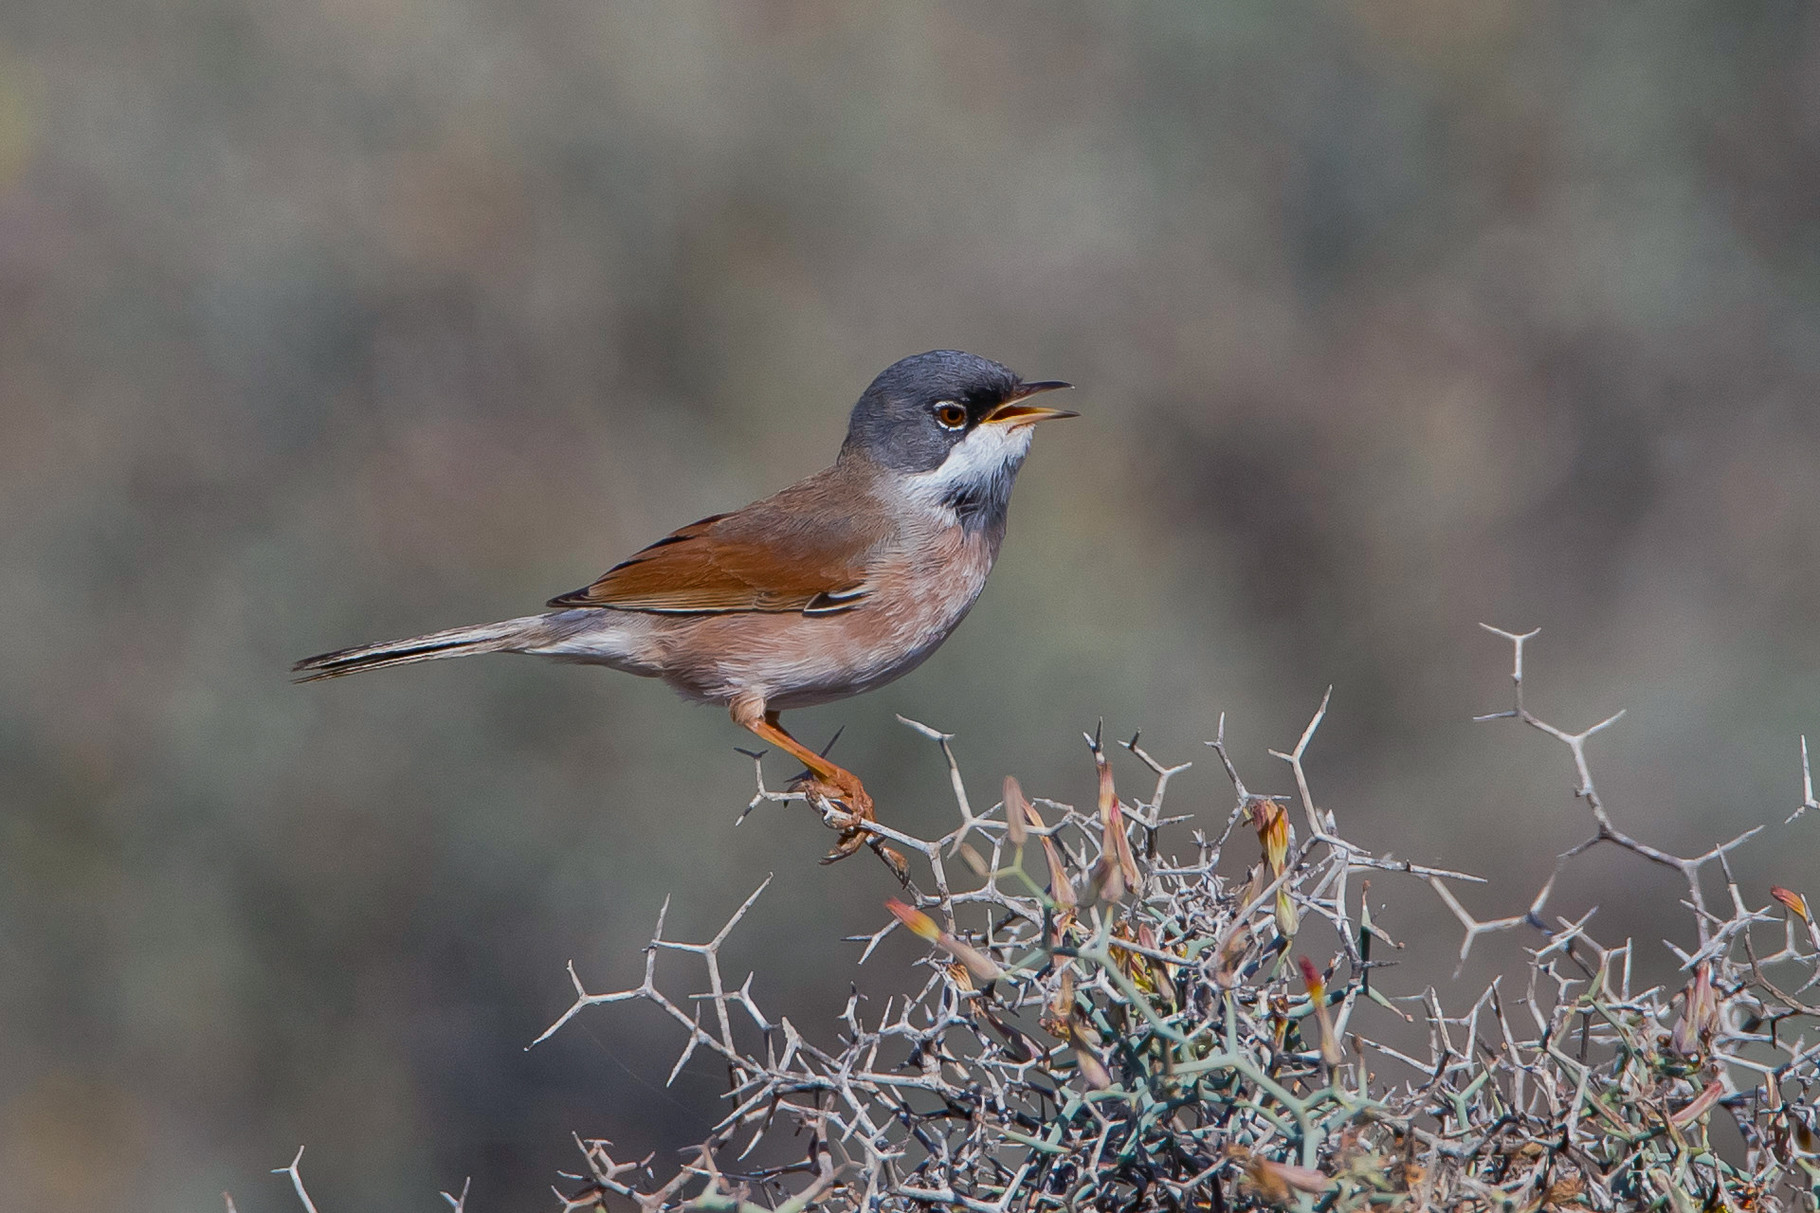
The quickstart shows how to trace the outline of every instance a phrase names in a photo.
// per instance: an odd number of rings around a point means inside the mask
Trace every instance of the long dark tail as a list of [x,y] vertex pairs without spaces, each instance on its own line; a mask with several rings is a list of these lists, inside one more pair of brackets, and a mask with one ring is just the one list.
[[431,660],[495,652],[522,651],[549,639],[549,617],[540,615],[440,631],[411,638],[372,644],[326,653],[299,661],[292,668],[298,682],[314,681],[376,669]]

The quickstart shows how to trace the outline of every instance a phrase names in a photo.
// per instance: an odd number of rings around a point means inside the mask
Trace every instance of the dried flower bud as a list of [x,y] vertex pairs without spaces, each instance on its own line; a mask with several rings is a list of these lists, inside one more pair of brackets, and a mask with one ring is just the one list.
[[1109,1072],[1105,1066],[1091,1050],[1077,1041],[1074,1051],[1078,1066],[1084,1081],[1091,1087],[1097,1090],[1110,1089],[1114,1084]]
[[919,937],[929,942],[939,942],[943,933],[939,925],[926,913],[894,898],[886,901],[885,906],[894,917],[907,928]]
[[1286,865],[1289,842],[1288,814],[1283,803],[1273,798],[1255,797],[1250,802],[1247,812],[1249,822],[1258,834],[1265,858],[1273,878],[1282,875]]
[[993,982],[1003,978],[1004,970],[987,955],[972,946],[944,934],[940,944],[962,962],[980,981]]
[[1219,945],[1211,974],[1219,989],[1233,989],[1239,984],[1239,968],[1248,950],[1251,938],[1251,931],[1241,923],[1235,923]]
[[944,931],[929,915],[895,898],[885,902],[887,910],[916,935],[945,949],[982,981],[992,982],[1004,977],[1003,970],[988,956]]
[[[1063,910],[1072,910],[1079,902],[1057,846],[1052,838],[1043,833],[1040,837],[1050,875],[1049,895],[1052,901]],[[1022,810],[1030,826],[1037,830],[1045,829],[1046,825],[1037,809],[1025,800],[1022,805]]]
[[1274,914],[1279,932],[1285,939],[1293,938],[1299,927],[1299,916],[1286,889],[1279,889],[1275,901]]
[[1114,859],[1108,855],[1102,857],[1095,865],[1090,874],[1088,889],[1090,902],[1106,901],[1117,902],[1123,899],[1126,889],[1122,872]]
[[[1254,797],[1247,806],[1247,819],[1258,834],[1270,880],[1264,881],[1260,888],[1283,875],[1286,869],[1289,845],[1289,830],[1287,810],[1282,801],[1264,797]],[[1294,936],[1299,926],[1299,917],[1287,888],[1278,888],[1274,910],[1279,932],[1286,939]]]
[[1146,924],[1140,924],[1135,927],[1128,923],[1120,923],[1113,930],[1113,941],[1110,948],[1112,957],[1119,968],[1145,996],[1168,1007],[1174,1007],[1175,995],[1170,976],[1170,966],[1118,944],[1122,941],[1157,951],[1155,931]]
[[1343,1057],[1336,1036],[1326,995],[1326,983],[1310,959],[1302,956],[1299,960],[1301,972],[1318,1022],[1320,1051],[1324,1062],[1330,1067],[1339,1065]]
[[1719,1005],[1712,983],[1709,963],[1703,962],[1696,967],[1693,977],[1683,992],[1683,1013],[1670,1035],[1670,1046],[1675,1052],[1687,1057],[1699,1056],[1719,1027]]
[[1260,1197],[1278,1206],[1291,1206],[1299,1203],[1296,1199],[1297,1194],[1320,1195],[1332,1188],[1334,1182],[1320,1171],[1266,1159],[1247,1152],[1243,1164],[1247,1178]]
[[1022,790],[1019,781],[1013,776],[1007,775],[1003,783],[1003,810],[1009,838],[1013,845],[1021,847],[1027,839],[1028,816],[1033,810]]
[[1142,878],[1124,830],[1122,807],[1116,794],[1109,758],[1096,740],[1092,748],[1098,776],[1098,807],[1103,829],[1102,850],[1106,861],[1116,863],[1120,878],[1120,893],[1107,895],[1109,900],[1120,900],[1124,890],[1141,891]]
[[1723,1084],[1715,1078],[1693,1101],[1670,1116],[1670,1123],[1679,1128],[1687,1126],[1706,1114],[1719,1100],[1723,1092]]
[[1770,890],[1771,896],[1790,910],[1795,915],[1805,920],[1811,919],[1805,898],[1800,894],[1780,886],[1772,886]]
[[982,1004],[980,1009],[984,1017],[1003,1040],[1005,1052],[1015,1063],[1022,1064],[1034,1060],[1041,1052],[1024,1032],[1003,1020],[990,1005]]

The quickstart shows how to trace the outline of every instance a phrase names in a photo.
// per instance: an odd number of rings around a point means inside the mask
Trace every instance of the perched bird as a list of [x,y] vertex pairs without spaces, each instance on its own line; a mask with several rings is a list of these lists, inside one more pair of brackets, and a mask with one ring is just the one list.
[[495,652],[526,653],[660,678],[688,699],[728,706],[734,721],[802,762],[809,773],[797,788],[844,808],[847,825],[828,862],[851,853],[870,839],[863,823],[874,819],[872,800],[856,776],[792,737],[778,719],[783,710],[835,701],[882,685],[916,668],[946,639],[974,604],[1001,547],[1013,481],[1030,448],[1034,423],[1076,413],[1023,403],[1038,393],[1072,386],[1058,381],[1027,382],[996,362],[959,351],[938,350],[902,359],[879,374],[853,407],[844,444],[832,466],[743,509],[702,519],[641,550],[585,588],[551,599],[546,613],[325,653],[296,663],[293,671],[307,681],[428,660]]

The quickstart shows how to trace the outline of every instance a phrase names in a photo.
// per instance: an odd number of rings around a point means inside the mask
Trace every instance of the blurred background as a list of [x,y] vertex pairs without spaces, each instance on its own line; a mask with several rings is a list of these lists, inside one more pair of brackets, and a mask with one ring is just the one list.
[[[875,694],[792,718],[864,776],[891,821],[938,834],[954,815],[938,753],[892,714],[950,729],[977,802],[1014,771],[1034,794],[1087,802],[1093,774],[1079,734],[1096,723],[1192,770],[1173,787],[1176,808],[1222,822],[1232,794],[1205,748],[1219,717],[1253,788],[1289,789],[1279,762],[1330,683],[1334,706],[1308,760],[1317,791],[1358,843],[1500,877],[1460,894],[1481,917],[1518,912],[1587,824],[1563,747],[1472,715],[1508,704],[1509,648],[1476,625],[1545,629],[1531,647],[1531,707],[1572,729],[1630,709],[1590,750],[1618,823],[1683,854],[1769,821],[1737,868],[1754,905],[1772,880],[1815,894],[1820,819],[1780,825],[1799,800],[1798,734],[1820,728],[1820,29],[1808,4],[1625,7],[1410,0],[1349,4],[690,5],[559,0],[22,0],[0,9],[0,1203],[46,1213],[97,1207],[295,1209],[278,1168],[296,1151],[321,1209],[430,1208],[471,1174],[471,1209],[541,1208],[578,1132],[667,1158],[719,1115],[722,1072],[703,1056],[663,1091],[679,1034],[640,1010],[600,1009],[528,1054],[523,1048],[569,1003],[568,958],[595,990],[628,983],[665,894],[673,938],[704,939],[769,871],[779,876],[726,954],[769,1012],[826,1035],[853,982],[879,1000],[910,980],[920,947],[887,948],[857,972],[845,936],[877,928],[892,882],[874,859],[817,867],[830,836],[802,808],[765,807],[736,827],[753,775],[726,716],[613,672],[488,657],[296,688],[287,664],[316,651],[533,610],[678,524],[744,503],[826,464],[865,383],[898,356],[953,345],[1076,384],[1081,420],[1044,430],[1019,485],[1005,556],[974,616],[922,671]],[[1673,981],[1663,935],[1686,944],[1679,880],[1611,851],[1575,863],[1550,910],[1580,915]],[[1524,939],[1482,942],[1460,985],[1449,984],[1458,930],[1426,887],[1380,879],[1378,921],[1413,946],[1385,983],[1471,994]],[[1127,793],[1150,784],[1121,756]]]

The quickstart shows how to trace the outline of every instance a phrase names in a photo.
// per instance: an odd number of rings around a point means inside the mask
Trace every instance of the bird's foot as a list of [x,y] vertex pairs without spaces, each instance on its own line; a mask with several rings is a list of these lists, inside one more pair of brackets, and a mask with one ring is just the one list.
[[849,824],[876,820],[872,799],[858,779],[849,772],[841,771],[825,779],[805,772],[789,784],[788,791],[804,794],[813,801],[819,801],[824,807],[824,815],[832,826],[841,827]]
[[821,862],[825,864],[834,863],[855,853],[863,846],[869,846],[887,865],[902,884],[909,886],[909,871],[906,858],[866,824],[876,820],[872,799],[857,778],[843,772],[848,778],[821,779],[813,776],[805,776],[790,784],[790,790],[802,793],[821,810],[826,824],[840,832],[838,841]]
[[834,863],[855,853],[862,846],[869,846],[887,866],[902,886],[910,888],[910,874],[907,860],[901,852],[886,843],[882,837],[862,827],[855,827],[844,831],[835,845],[820,861],[824,865]]

